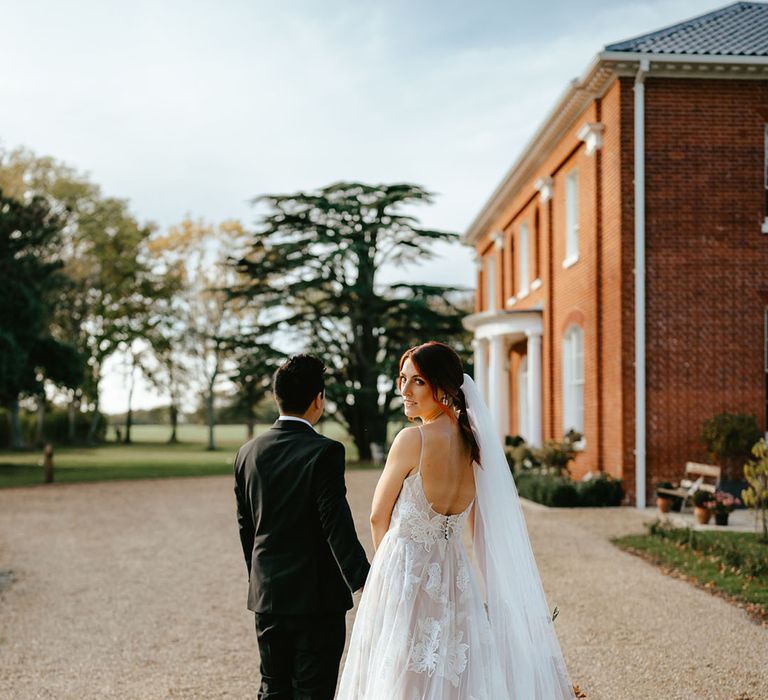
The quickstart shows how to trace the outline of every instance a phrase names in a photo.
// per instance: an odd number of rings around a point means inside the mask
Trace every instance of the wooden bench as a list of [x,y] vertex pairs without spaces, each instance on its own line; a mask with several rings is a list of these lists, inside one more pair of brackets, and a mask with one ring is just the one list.
[[[715,465],[711,465],[692,462],[687,462],[685,466],[685,478],[681,479],[679,488],[657,488],[657,494],[675,497],[682,498],[682,502],[681,511],[683,509],[696,490],[704,490],[714,493],[720,481],[721,473],[721,467]],[[709,478],[713,480],[713,483],[705,483],[704,478]],[[690,477],[697,477],[694,479]]]

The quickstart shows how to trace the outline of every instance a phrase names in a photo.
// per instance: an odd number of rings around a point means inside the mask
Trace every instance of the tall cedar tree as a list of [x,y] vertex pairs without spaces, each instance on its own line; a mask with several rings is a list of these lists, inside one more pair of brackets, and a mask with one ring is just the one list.
[[432,202],[432,195],[420,186],[406,183],[374,185],[344,181],[314,192],[262,196],[253,201],[270,206],[248,254],[236,264],[249,277],[250,283],[234,292],[249,297],[254,308],[262,309],[261,332],[286,332],[306,350],[320,356],[327,365],[327,396],[335,408],[335,414],[352,436],[361,460],[371,459],[371,443],[386,444],[388,423],[393,414],[399,357],[406,348],[430,339],[441,339],[464,351],[465,334],[460,321],[465,312],[454,303],[457,288],[403,283],[390,285],[377,283],[377,274],[385,263],[396,266],[431,259],[434,242],[456,240],[457,234],[420,227],[417,218],[404,212],[410,205]]

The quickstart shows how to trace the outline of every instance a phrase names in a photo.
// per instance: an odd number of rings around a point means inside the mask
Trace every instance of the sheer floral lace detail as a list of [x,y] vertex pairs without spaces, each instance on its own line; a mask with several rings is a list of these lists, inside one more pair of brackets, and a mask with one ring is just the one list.
[[418,621],[418,628],[415,634],[415,640],[413,644],[408,666],[409,670],[419,673],[427,673],[430,677],[435,671],[439,660],[438,651],[440,641],[441,627],[440,621],[432,617],[428,617]]
[[427,568],[427,579],[424,588],[425,592],[436,602],[441,603],[446,603],[448,599],[448,593],[447,586],[443,583],[441,567],[439,563],[433,561]]
[[466,592],[469,585],[469,570],[465,563],[462,560],[459,564],[458,571],[456,577],[456,586],[462,593]]
[[433,545],[438,544],[442,554],[448,541],[460,536],[471,509],[472,503],[461,513],[448,515],[444,515],[434,511],[424,495],[420,471],[407,478],[406,483],[412,484],[413,495],[422,502],[418,503],[413,499],[409,499],[402,505],[401,516],[404,526],[409,530],[411,539],[424,547],[427,552],[431,551]]
[[479,588],[460,537],[472,505],[462,513],[445,516],[434,511],[423,491],[420,472],[406,479],[393,511],[390,527],[377,551],[358,611],[338,697],[339,700],[424,700],[499,700],[504,694],[493,691],[500,667],[490,644],[490,631]]
[[454,686],[458,687],[461,677],[467,666],[469,645],[463,642],[464,633],[462,629],[450,630],[450,616],[446,616],[442,621],[431,617],[419,620],[417,625],[418,629],[414,637],[408,669],[417,673],[425,673],[429,676],[436,675],[444,678]]

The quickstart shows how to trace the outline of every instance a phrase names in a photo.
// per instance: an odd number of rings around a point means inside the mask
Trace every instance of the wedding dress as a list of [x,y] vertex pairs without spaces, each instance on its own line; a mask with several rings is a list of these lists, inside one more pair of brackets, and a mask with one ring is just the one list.
[[[489,414],[471,378],[465,375],[463,389],[472,428],[480,447],[481,465],[474,463],[476,498],[462,513],[448,515],[435,512],[424,493],[420,470],[406,478],[392,513],[390,525],[374,557],[357,612],[336,700],[561,700],[574,697],[535,564],[516,490]],[[460,539],[473,505],[475,529],[473,547],[479,568],[479,579]]]

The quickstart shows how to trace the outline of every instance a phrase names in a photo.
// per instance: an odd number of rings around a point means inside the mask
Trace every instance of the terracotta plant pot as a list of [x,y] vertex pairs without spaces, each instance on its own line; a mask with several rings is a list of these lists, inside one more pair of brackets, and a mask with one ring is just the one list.
[[715,513],[715,524],[719,526],[727,526],[728,524],[729,513]]
[[669,498],[657,496],[656,503],[658,508],[661,513],[667,513],[671,511],[673,500]]
[[699,524],[707,524],[711,518],[712,512],[710,509],[702,507],[696,506],[694,508],[694,512],[696,520]]

